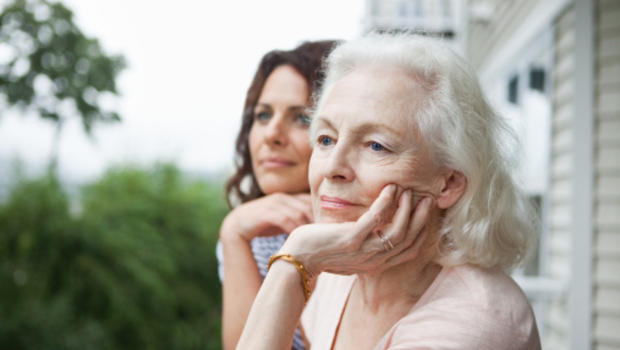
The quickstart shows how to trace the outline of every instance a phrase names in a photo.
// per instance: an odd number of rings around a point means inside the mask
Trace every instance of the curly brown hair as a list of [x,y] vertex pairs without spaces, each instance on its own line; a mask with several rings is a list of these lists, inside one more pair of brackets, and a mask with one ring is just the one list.
[[[339,41],[329,40],[322,41],[309,41],[303,43],[293,50],[273,50],[264,55],[259,65],[247,92],[242,115],[242,124],[236,140],[235,155],[235,172],[227,181],[225,189],[227,202],[231,208],[233,197],[243,203],[260,197],[264,195],[258,184],[253,171],[249,146],[249,135],[254,119],[254,110],[263,87],[269,75],[278,67],[282,65],[291,65],[304,77],[311,91],[319,91],[323,78],[322,61],[336,45]],[[249,179],[249,188],[242,190],[242,183],[246,178]]]

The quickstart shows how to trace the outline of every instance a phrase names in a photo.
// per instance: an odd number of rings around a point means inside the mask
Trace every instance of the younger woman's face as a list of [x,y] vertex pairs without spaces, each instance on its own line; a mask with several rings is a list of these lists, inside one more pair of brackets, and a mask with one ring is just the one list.
[[309,159],[312,151],[308,136],[310,120],[306,113],[310,92],[308,84],[303,76],[290,65],[283,65],[276,68],[267,78],[254,110],[254,119],[249,136],[249,144],[253,170],[258,183],[265,195],[277,192],[294,193],[308,191],[309,187],[307,175]]

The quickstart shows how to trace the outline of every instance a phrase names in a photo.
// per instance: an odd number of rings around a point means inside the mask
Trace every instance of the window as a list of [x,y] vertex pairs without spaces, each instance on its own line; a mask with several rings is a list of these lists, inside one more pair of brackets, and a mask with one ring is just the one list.
[[508,101],[513,104],[518,104],[518,87],[519,79],[518,75],[515,75],[509,79],[508,84]]
[[498,113],[507,119],[519,137],[520,162],[517,179],[523,187],[538,215],[539,242],[529,259],[523,267],[512,274],[525,291],[533,306],[541,334],[545,332],[548,301],[561,290],[562,285],[546,277],[547,268],[545,251],[546,241],[546,209],[549,200],[548,189],[551,142],[551,98],[548,86],[552,65],[552,41],[551,30],[546,30],[528,43],[515,55],[490,79],[486,81],[484,87],[491,102]]

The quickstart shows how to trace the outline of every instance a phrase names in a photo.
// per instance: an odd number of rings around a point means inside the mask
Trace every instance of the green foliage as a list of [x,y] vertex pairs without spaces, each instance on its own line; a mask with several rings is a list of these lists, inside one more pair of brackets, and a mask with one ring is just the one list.
[[4,95],[9,105],[35,111],[42,117],[58,122],[79,115],[86,131],[90,132],[94,121],[117,121],[121,118],[116,112],[104,110],[101,106],[101,96],[117,94],[115,78],[125,65],[123,57],[117,56],[108,56],[104,53],[97,40],[84,35],[74,22],[72,12],[60,3],[46,0],[9,0],[0,13],[0,47],[10,54],[7,62],[0,62],[0,95]]
[[220,349],[220,290],[214,253],[217,231],[226,210],[220,185],[188,180],[174,166],[160,165],[149,171],[133,168],[113,168],[98,181],[82,188],[79,205],[71,206],[67,195],[52,174],[36,180],[20,182],[11,187],[8,199],[0,207],[0,341],[0,349]]

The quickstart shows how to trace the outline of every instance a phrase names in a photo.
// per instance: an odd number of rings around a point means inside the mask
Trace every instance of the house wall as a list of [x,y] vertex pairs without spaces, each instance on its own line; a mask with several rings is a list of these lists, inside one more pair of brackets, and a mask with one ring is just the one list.
[[[501,71],[512,64],[517,66],[520,55],[532,38],[551,28],[553,35],[553,60],[551,78],[552,124],[550,138],[550,167],[545,219],[544,258],[541,274],[566,286],[564,290],[549,298],[540,324],[544,349],[592,348],[597,349],[620,349],[620,1],[613,0],[541,0],[508,1],[502,0],[469,0],[468,5],[466,56],[480,72],[485,84],[506,73]],[[585,72],[583,64],[590,64],[594,74],[590,80]],[[583,45],[589,42],[590,33],[584,36],[583,28],[592,28],[592,45]],[[581,244],[588,241],[579,235],[592,235],[592,246]],[[578,327],[580,317],[591,321],[581,323],[591,328],[587,330]],[[541,10],[546,6],[553,9],[544,14],[548,23],[541,19]],[[591,184],[592,190],[580,191],[580,183]],[[580,51],[584,48],[593,47],[591,58]],[[579,212],[584,202],[593,214]],[[593,120],[593,130],[581,129],[580,125],[588,125]],[[574,267],[588,265],[578,273]],[[584,94],[591,94],[592,100],[584,99]],[[579,295],[592,296],[582,299],[574,297]],[[592,177],[592,182],[584,181],[584,177]],[[587,11],[593,5],[594,13]],[[588,257],[586,262],[578,257]],[[530,27],[531,32],[523,36]],[[581,140],[589,140],[585,145]]]
[[[469,10],[476,12],[475,6],[489,6],[493,9],[492,16],[486,20],[474,17],[468,22],[467,57],[482,75],[483,83],[493,80],[495,74],[501,74],[504,66],[512,64],[519,65],[518,57],[532,40],[550,28],[553,34],[552,46],[553,56],[551,75],[551,95],[552,111],[550,153],[549,182],[545,212],[547,216],[543,221],[545,234],[542,254],[544,263],[540,271],[541,275],[553,281],[560,281],[560,285],[569,286],[571,282],[571,270],[574,198],[573,193],[575,156],[574,129],[573,120],[574,116],[575,78],[574,73],[575,49],[575,6],[567,2],[556,2],[561,10],[553,12],[555,16],[543,20],[537,19],[541,6],[550,5],[539,0],[511,1],[500,1],[475,0],[469,2]],[[568,288],[547,298],[542,317],[538,319],[544,349],[569,349],[569,335],[570,317]],[[527,38],[518,37],[533,22],[537,22],[540,27]]]
[[[554,33],[554,67],[552,75],[553,86],[552,99],[551,166],[550,176],[549,225],[547,232],[547,264],[546,274],[555,279],[569,281],[570,279],[572,229],[573,225],[573,207],[574,153],[575,144],[573,131],[575,86],[574,72],[575,16],[574,6],[571,5],[558,16],[553,27]],[[546,349],[567,349],[569,313],[567,295],[564,294],[549,301],[547,321],[545,325],[545,338]]]
[[476,69],[480,70],[490,57],[493,57],[506,41],[510,39],[536,6],[540,0],[504,1],[472,0],[469,5],[470,12],[478,13],[486,7],[486,11],[490,11],[491,17],[487,20],[481,18],[470,20],[468,28],[467,57]]
[[620,2],[613,0],[598,0],[596,14],[595,85],[594,106],[595,118],[594,157],[595,161],[594,170],[595,174],[594,193],[594,227],[593,324],[593,349],[620,349],[620,137]]

